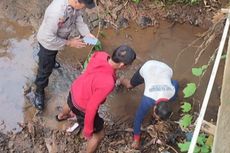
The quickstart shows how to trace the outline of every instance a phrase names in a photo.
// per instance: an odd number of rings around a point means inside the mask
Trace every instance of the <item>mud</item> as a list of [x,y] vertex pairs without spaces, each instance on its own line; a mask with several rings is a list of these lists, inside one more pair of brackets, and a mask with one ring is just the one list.
[[[78,151],[84,148],[85,141],[81,139],[76,135],[68,136],[64,131],[71,123],[69,122],[59,123],[55,121],[55,115],[60,111],[68,93],[69,87],[73,79],[80,74],[80,64],[88,55],[90,47],[78,50],[67,48],[58,55],[58,59],[62,67],[54,71],[51,77],[49,85],[46,91],[46,110],[42,113],[38,113],[26,99],[25,101],[23,92],[26,84],[30,85],[34,79],[36,70],[36,53],[37,49],[35,44],[33,44],[33,35],[28,38],[21,38],[20,42],[9,38],[12,42],[6,45],[9,53],[15,55],[9,60],[8,56],[4,55],[0,58],[2,60],[8,59],[9,63],[5,62],[0,65],[8,70],[10,65],[15,62],[17,63],[12,66],[15,70],[8,71],[1,69],[2,74],[7,74],[7,81],[5,75],[2,76],[1,87],[2,91],[1,98],[5,98],[4,107],[1,107],[1,112],[4,112],[0,119],[4,121],[1,125],[3,131],[8,131],[14,129],[15,132],[2,136],[7,138],[0,142],[5,152],[11,151],[28,152],[32,149],[35,152],[48,152],[50,148],[62,152],[69,152]],[[162,20],[158,29],[155,28],[141,29],[134,25],[128,29],[117,31],[110,29],[103,29],[103,37],[100,38],[103,44],[105,50],[111,53],[118,45],[125,43],[135,48],[137,55],[137,59],[132,66],[126,71],[119,72],[119,75],[124,75],[129,78],[147,59],[152,59],[164,61],[174,69],[174,78],[179,80],[182,89],[184,88],[186,83],[191,82],[198,82],[197,78],[192,76],[191,69],[194,65],[195,59],[196,48],[201,42],[197,42],[196,46],[189,47],[190,43],[198,37],[205,30],[187,25],[171,24]],[[108,102],[100,108],[101,114],[107,122],[106,130],[107,136],[97,152],[114,152],[118,148],[124,152],[133,152],[130,148],[132,137],[132,133],[130,128],[132,128],[133,118],[143,91],[143,86],[130,91],[122,88],[117,88],[108,99]],[[206,120],[216,120],[217,110],[219,103],[219,97],[221,86],[222,75],[217,78],[206,116]],[[201,81],[201,84],[195,97],[190,101],[195,104],[194,111],[198,111],[205,91],[211,66]],[[143,132],[143,145],[142,152],[151,152],[147,149],[151,149],[155,152],[159,151],[159,148],[166,149],[169,147],[162,145],[155,145],[151,136],[147,132]],[[218,43],[218,39],[209,46],[200,59],[197,66],[207,64],[213,52],[213,48],[217,47]],[[178,120],[180,112],[180,103],[182,99],[182,91],[180,91],[179,97],[175,104],[172,120]],[[150,123],[149,117],[144,123],[144,128],[148,127]],[[167,141],[169,136],[163,135],[161,141]],[[223,61],[220,68],[220,74],[223,73]],[[188,47],[179,57],[178,54],[186,47]],[[17,79],[10,77],[8,76],[17,76]],[[96,29],[93,33],[97,33]],[[16,70],[24,70],[20,72]],[[18,93],[13,95],[10,93]],[[21,133],[18,129],[22,129]],[[15,83],[16,79],[19,82]]]
[[[68,122],[58,123],[55,119],[55,115],[60,112],[68,94],[70,84],[81,72],[81,64],[89,54],[90,46],[79,50],[68,48],[58,54],[58,60],[61,64],[61,68],[53,71],[50,80],[49,85],[46,90],[46,108],[43,113],[37,112],[31,104],[24,96],[24,91],[33,84],[36,72],[37,53],[38,49],[34,34],[33,28],[38,26],[44,12],[45,5],[49,5],[47,0],[35,5],[35,0],[28,3],[8,1],[3,0],[0,3],[1,8],[11,13],[6,14],[0,13],[0,42],[1,46],[0,51],[0,100],[1,104],[0,111],[0,152],[78,152],[84,149],[85,145],[85,140],[81,139],[77,134],[68,135],[65,130],[72,122]],[[124,4],[126,9],[132,11],[125,12],[121,6],[114,10],[116,15],[104,16],[103,18],[106,24],[110,24],[112,28],[102,29],[100,37],[104,50],[110,53],[120,44],[127,44],[133,47],[137,53],[137,59],[132,66],[127,70],[118,72],[119,76],[124,75],[129,78],[145,61],[151,59],[160,60],[166,63],[172,67],[174,71],[174,79],[179,80],[180,86],[179,96],[174,106],[174,113],[172,117],[172,121],[177,121],[180,113],[180,103],[183,99],[182,91],[187,82],[194,82],[200,85],[194,97],[188,100],[194,104],[193,111],[199,113],[199,109],[203,99],[213,63],[211,62],[205,75],[201,78],[192,76],[191,69],[194,67],[199,67],[208,63],[218,45],[220,38],[221,26],[211,42],[201,55],[197,63],[196,62],[199,51],[199,47],[205,39],[202,35],[205,29],[188,25],[191,24],[206,27],[211,25],[211,18],[216,8],[220,7],[220,4],[212,7],[215,8],[207,13],[205,8],[194,7],[190,6],[170,6],[170,9],[163,9],[165,5],[151,5],[147,2],[139,5],[135,5],[131,3]],[[165,142],[175,147],[175,139],[180,139],[184,134],[176,130],[179,126],[173,122],[165,123],[157,125],[157,131],[152,131],[151,121],[149,117],[145,120],[142,138],[142,147],[140,151],[131,150],[130,145],[132,141],[132,127],[134,115],[139,103],[143,90],[143,85],[132,90],[127,90],[123,88],[116,88],[107,100],[107,103],[100,108],[100,114],[106,119],[106,137],[103,141],[97,152],[108,152],[113,153],[118,152],[161,152],[164,150],[172,151],[169,146],[165,145]],[[222,60],[214,86],[205,118],[206,120],[215,122],[218,110],[224,64],[224,60]],[[117,3],[115,1],[110,4],[101,5],[102,9],[105,6],[109,8]],[[3,16],[18,20],[15,22],[2,17]],[[18,23],[23,25],[32,23],[33,27],[29,26],[20,26]],[[96,34],[99,29],[95,29],[92,33]],[[159,138],[163,144],[157,144]],[[191,43],[195,40],[198,40],[195,44]],[[120,30],[116,30],[120,27],[125,27]],[[30,12],[26,17],[25,12]],[[36,10],[31,11],[36,6]],[[90,15],[90,20],[94,18]],[[180,23],[190,23],[188,24],[178,24]],[[152,12],[147,15],[146,12]],[[170,22],[163,19],[171,20]],[[203,17],[207,16],[207,20]]]
[[[182,4],[178,3],[170,4],[171,1],[155,1],[143,0],[138,4],[136,4],[131,1],[126,1],[126,2],[119,0],[114,1],[110,0],[98,0],[98,9],[86,10],[85,21],[87,21],[91,28],[98,26],[100,20],[103,25],[113,27],[117,29],[127,27],[128,23],[135,21],[139,25],[143,28],[150,26],[158,26],[159,21],[163,20],[167,20],[172,22],[181,23],[187,23],[205,28],[211,27],[212,23],[212,18],[215,13],[222,7],[224,7],[228,4],[228,0],[212,1],[214,0],[206,0],[198,5]],[[22,25],[32,25],[36,31],[37,30],[43,18],[44,13],[46,8],[51,1],[52,0],[43,0],[45,1],[33,0],[29,1],[23,0],[19,1],[9,0],[0,0],[0,15],[16,21]]]

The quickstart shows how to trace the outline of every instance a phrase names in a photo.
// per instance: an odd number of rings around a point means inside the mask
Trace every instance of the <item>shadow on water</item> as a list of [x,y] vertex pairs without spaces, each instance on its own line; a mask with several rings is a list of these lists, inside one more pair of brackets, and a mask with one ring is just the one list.
[[[33,43],[33,36],[31,36],[31,31],[18,30],[21,32],[14,31],[20,27],[13,24],[2,20],[0,25],[7,25],[4,27],[11,27],[9,33],[15,32],[9,37],[5,37],[9,31],[0,30],[0,39],[2,48],[0,50],[0,98],[1,104],[0,113],[1,111],[0,120],[4,120],[8,130],[15,128],[17,122],[34,120],[39,118],[44,125],[53,128],[64,129],[66,125],[55,121],[55,116],[61,109],[62,105],[66,102],[66,98],[68,94],[70,85],[73,79],[80,74],[80,63],[87,57],[90,47],[78,50],[67,48],[59,53],[58,60],[61,64],[61,68],[53,71],[50,80],[49,85],[46,90],[46,110],[41,114],[36,115],[36,111],[29,103],[25,101],[23,94],[25,84],[30,83],[34,80],[36,72],[36,63],[34,59],[37,49]],[[205,31],[197,27],[193,27],[189,25],[175,25],[162,21],[158,28],[141,29],[134,25],[127,29],[116,31],[113,29],[103,29],[105,37],[101,38],[104,49],[110,53],[114,49],[121,44],[127,44],[133,47],[137,53],[137,59],[129,69],[118,73],[124,75],[129,78],[146,60],[153,59],[162,61],[171,66],[174,70],[174,79],[178,79],[182,90],[187,83],[200,81],[196,77],[192,76],[191,69],[195,66],[200,66],[207,63],[219,42],[214,42],[202,55],[197,65],[194,65],[194,55],[198,44],[185,50],[178,59],[178,62],[174,62],[179,53],[193,41],[199,37],[195,36]],[[108,97],[107,102],[101,109],[102,115],[109,120],[120,120],[132,123],[134,115],[143,92],[143,85],[129,91],[125,89],[117,89]],[[220,101],[219,97],[222,78],[222,75],[219,75],[216,80],[207,112],[206,119],[208,120],[212,119],[216,120],[217,110]],[[202,102],[211,68],[210,67],[202,80],[197,92],[191,102],[195,102],[195,110],[199,110],[199,103]],[[182,91],[179,92],[179,99],[175,103],[175,118],[178,116],[179,106],[182,99]],[[223,68],[224,62],[221,63],[219,74],[223,74]],[[25,32],[27,37],[21,37]]]

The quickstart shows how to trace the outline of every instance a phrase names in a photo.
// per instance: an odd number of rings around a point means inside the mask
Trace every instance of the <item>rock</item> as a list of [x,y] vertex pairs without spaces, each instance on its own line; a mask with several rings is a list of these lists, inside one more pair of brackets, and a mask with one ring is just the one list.
[[128,19],[127,19],[123,17],[119,19],[118,18],[117,23],[118,29],[125,28],[127,28],[129,26]]
[[89,20],[90,22],[94,22],[95,20],[99,20],[98,15],[95,13],[93,13],[89,15]]
[[94,28],[98,26],[99,24],[99,20],[96,20],[92,22],[91,23],[93,27]]
[[146,16],[141,16],[138,21],[137,24],[138,22],[138,26],[139,25],[143,28],[145,28],[149,26],[152,26],[153,24],[153,22],[151,18]]

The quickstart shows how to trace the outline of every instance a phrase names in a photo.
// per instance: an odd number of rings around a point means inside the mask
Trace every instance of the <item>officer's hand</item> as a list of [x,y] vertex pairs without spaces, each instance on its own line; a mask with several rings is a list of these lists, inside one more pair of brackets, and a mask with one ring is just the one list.
[[67,44],[66,42],[67,46],[68,46],[76,48],[82,48],[86,46],[86,44],[82,41],[83,40],[79,38],[81,37],[77,37],[73,38],[69,40],[67,40]]

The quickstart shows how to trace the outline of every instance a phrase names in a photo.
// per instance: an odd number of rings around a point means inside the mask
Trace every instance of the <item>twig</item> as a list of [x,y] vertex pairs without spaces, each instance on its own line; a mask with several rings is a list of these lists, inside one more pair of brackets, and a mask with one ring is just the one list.
[[143,145],[143,150],[144,150],[150,146],[150,145],[154,144],[156,140],[154,139],[153,139],[149,142],[144,146]]
[[[205,36],[200,36],[202,37],[198,38],[191,43],[186,47],[181,50],[178,54],[174,63],[174,69],[176,69],[176,66],[178,61],[180,57],[187,49],[191,47],[197,42]],[[202,35],[204,35],[209,31],[207,31]]]
[[223,18],[222,18],[218,20],[210,29],[203,33],[201,37],[196,39],[186,47],[181,50],[177,56],[175,61],[174,64],[174,69],[176,69],[176,65],[177,65],[179,59],[184,52],[191,47],[193,47],[195,43],[196,43],[203,38],[204,38],[204,42],[200,45],[199,46],[196,50],[195,53],[195,55],[199,52],[198,56],[195,59],[195,61],[192,66],[193,66],[198,63],[200,57],[207,48],[212,41],[213,39],[214,41],[215,35],[213,33],[219,23],[222,22]]
[[208,62],[206,70],[204,71],[202,75],[199,79],[197,86],[197,89],[200,85],[201,81],[203,77],[207,71],[207,69],[211,64],[213,62],[213,58],[214,58],[216,53],[217,53],[218,48],[216,48],[213,54],[210,58]]
[[164,144],[171,149],[176,153],[179,153],[175,150],[177,149],[175,149],[171,146],[167,144]]

